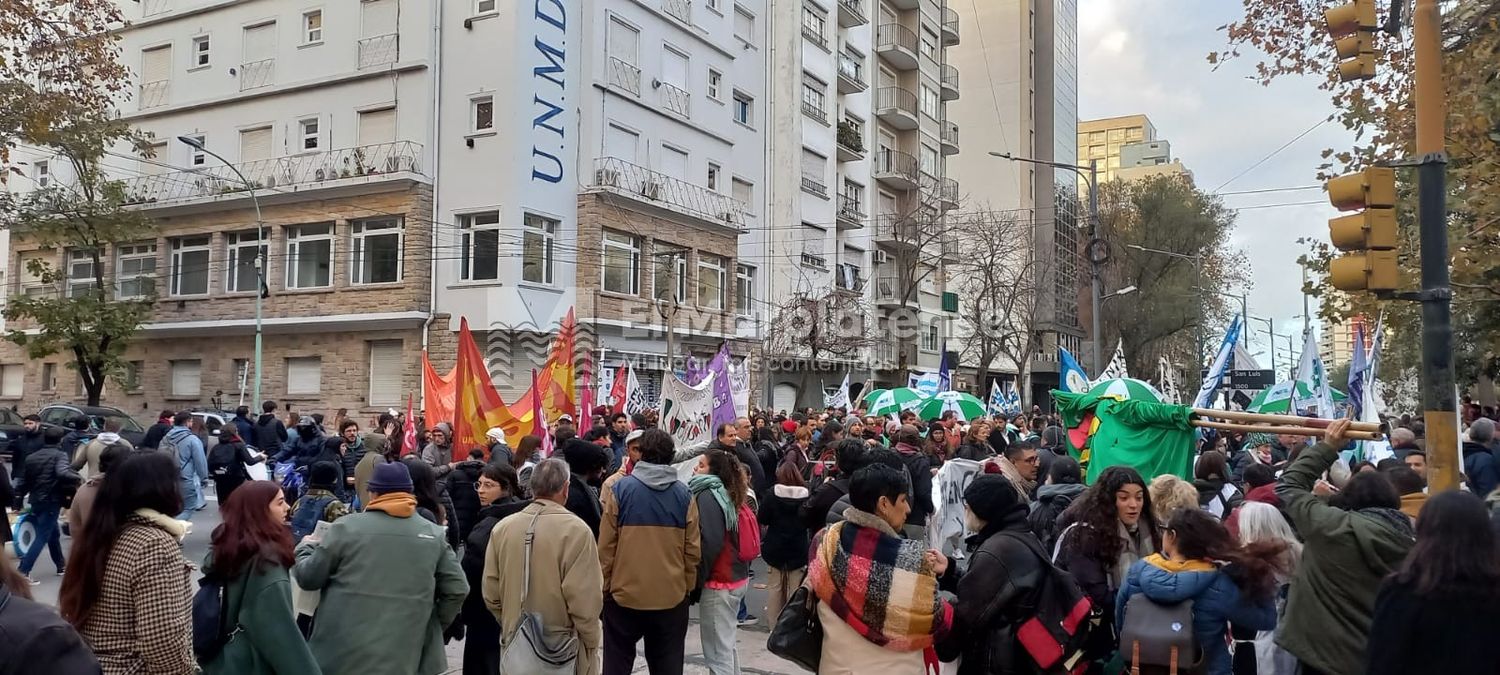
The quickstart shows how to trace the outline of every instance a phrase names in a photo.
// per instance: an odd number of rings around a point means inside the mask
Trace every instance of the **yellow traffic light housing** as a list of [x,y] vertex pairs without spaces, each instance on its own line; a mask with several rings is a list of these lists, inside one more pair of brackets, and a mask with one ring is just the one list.
[[1356,0],[1351,3],[1331,8],[1325,12],[1325,20],[1329,34],[1335,39],[1335,50],[1340,61],[1338,68],[1340,80],[1345,82],[1373,78],[1376,74],[1373,34],[1377,27],[1377,18],[1374,0]]
[[1396,197],[1394,169],[1378,167],[1328,180],[1326,186],[1331,204],[1341,211],[1364,209],[1359,213],[1329,220],[1330,240],[1339,250],[1352,252],[1330,262],[1329,281],[1336,288],[1346,291],[1395,291],[1400,280],[1395,249],[1397,245],[1397,226],[1394,210]]

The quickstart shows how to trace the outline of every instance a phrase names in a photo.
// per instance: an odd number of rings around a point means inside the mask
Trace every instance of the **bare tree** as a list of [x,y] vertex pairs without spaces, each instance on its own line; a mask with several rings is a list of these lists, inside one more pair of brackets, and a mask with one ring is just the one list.
[[907,346],[916,336],[909,328],[921,325],[918,295],[924,283],[945,280],[945,257],[951,257],[956,242],[945,214],[959,207],[956,184],[923,174],[921,188],[908,192],[905,201],[898,203],[896,212],[879,215],[874,218],[875,238],[888,251],[887,261],[878,264],[876,296],[878,300],[893,301],[902,308],[888,314],[883,337],[897,345],[897,371],[910,368]]
[[1007,213],[977,213],[952,224],[956,237],[963,242],[964,255],[955,261],[954,269],[959,279],[959,317],[964,326],[960,337],[961,355],[978,361],[976,382],[982,387],[995,360],[1001,356],[1016,365],[1018,389],[1023,395],[1023,405],[1029,405],[1032,356],[1041,348],[1044,334],[1039,326],[1038,313],[1041,284],[1048,281],[1047,256],[1037,256],[1033,224]]
[[864,349],[878,342],[866,325],[870,312],[868,306],[859,295],[838,290],[827,290],[819,292],[797,292],[778,304],[769,323],[764,343],[764,351],[770,355],[804,357],[814,361],[825,358],[856,359]]

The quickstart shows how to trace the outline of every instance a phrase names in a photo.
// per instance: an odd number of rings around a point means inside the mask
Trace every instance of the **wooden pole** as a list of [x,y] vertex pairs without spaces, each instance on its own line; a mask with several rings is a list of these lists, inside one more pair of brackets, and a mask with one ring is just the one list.
[[[1190,426],[1204,428],[1251,433],[1264,433],[1316,437],[1324,436],[1325,429],[1302,426],[1259,424],[1251,424],[1231,422],[1217,422],[1199,419],[1189,421]],[[1366,440],[1373,441],[1384,440],[1384,435],[1378,432],[1360,431],[1350,429],[1344,436],[1350,440]]]
[[[1333,420],[1309,417],[1281,415],[1210,409],[1194,408],[1193,412],[1201,417],[1209,417],[1241,422],[1268,424],[1282,424],[1299,426],[1317,429],[1326,429]],[[1386,427],[1385,423],[1351,421],[1350,430],[1378,433],[1385,433]]]

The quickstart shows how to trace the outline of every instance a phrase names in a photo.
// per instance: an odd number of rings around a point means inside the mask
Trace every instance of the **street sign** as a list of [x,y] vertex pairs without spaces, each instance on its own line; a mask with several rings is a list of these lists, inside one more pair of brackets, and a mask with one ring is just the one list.
[[[1274,370],[1249,370],[1237,369],[1226,371],[1222,383],[1228,389],[1242,391],[1257,391],[1273,385],[1275,381]],[[1208,374],[1206,370],[1202,370],[1200,376],[1206,378]]]

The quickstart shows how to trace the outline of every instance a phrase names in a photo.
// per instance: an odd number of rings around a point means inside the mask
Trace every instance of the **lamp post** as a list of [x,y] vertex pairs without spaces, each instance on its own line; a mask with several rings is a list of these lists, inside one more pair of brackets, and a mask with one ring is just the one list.
[[[1037,164],[1071,171],[1088,181],[1089,189],[1089,241],[1086,249],[1090,263],[1092,279],[1091,290],[1091,337],[1094,344],[1092,359],[1093,372],[1097,375],[1102,369],[1101,354],[1100,307],[1102,291],[1101,267],[1108,259],[1095,254],[1096,242],[1103,243],[1098,237],[1099,216],[1098,207],[1098,189],[1097,159],[1090,159],[1088,166],[1083,166],[1015,156],[1010,153],[1002,153],[991,151],[989,155],[1008,160]],[[1032,256],[1038,255],[1033,246]]]
[[257,247],[254,262],[257,280],[257,286],[255,295],[254,388],[252,410],[260,410],[262,387],[263,323],[263,300],[266,288],[264,255],[267,245],[264,222],[254,184],[243,175],[238,168],[213,151],[207,148],[201,140],[187,136],[177,136],[180,142],[217,159],[233,172],[246,187],[256,213]]
[[1270,367],[1273,372],[1273,378],[1276,368],[1276,351],[1274,327],[1274,319],[1255,317],[1248,318],[1266,323],[1268,335],[1271,341],[1270,358]]

